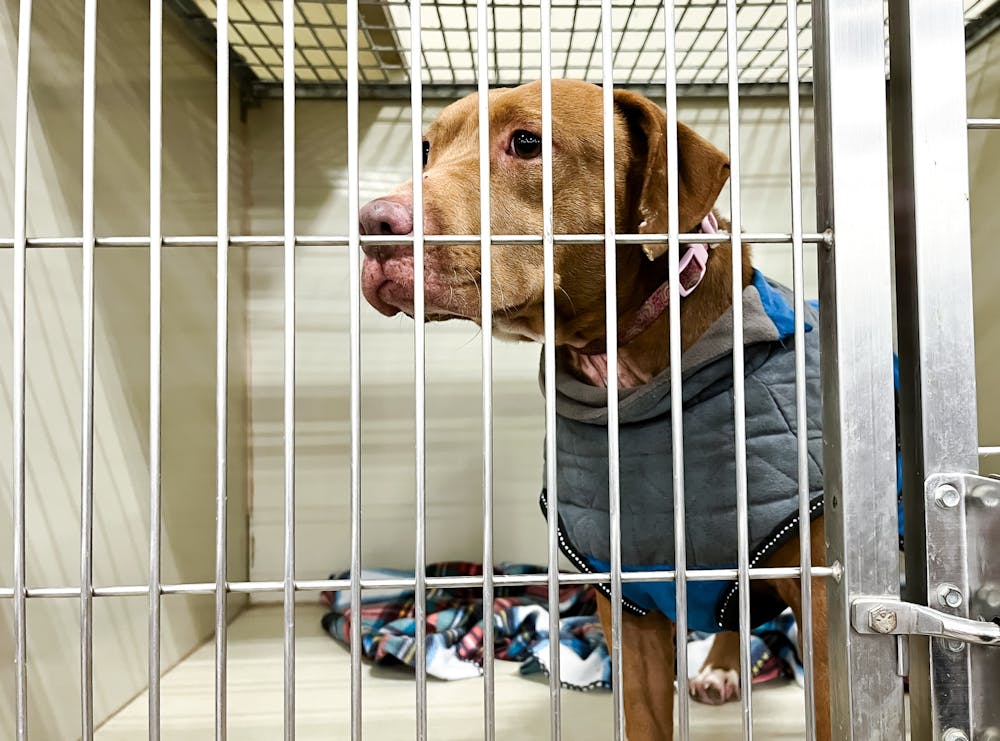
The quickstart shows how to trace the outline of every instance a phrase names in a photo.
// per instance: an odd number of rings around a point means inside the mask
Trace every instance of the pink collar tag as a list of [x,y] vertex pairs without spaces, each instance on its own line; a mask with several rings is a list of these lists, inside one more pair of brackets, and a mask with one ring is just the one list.
[[[686,297],[695,290],[705,275],[709,252],[717,245],[706,243],[692,243],[680,258],[679,269],[680,279],[679,293],[681,297]],[[718,225],[714,215],[710,212],[702,221],[700,225],[700,231],[704,234],[716,234]]]
[[[679,261],[680,284],[677,291],[681,297],[688,297],[698,286],[706,274],[709,252],[717,246],[713,243],[692,243],[687,246]],[[665,312],[669,304],[669,280],[660,285],[641,306],[628,330],[622,335],[619,344],[626,345],[644,331]],[[719,225],[714,215],[710,212],[699,225],[699,231],[704,234],[717,234]]]
[[[679,261],[680,284],[677,291],[681,297],[687,297],[696,289],[703,279],[707,269],[707,262],[710,251],[716,247],[716,243],[693,243],[682,246],[683,252]],[[659,286],[640,307],[628,329],[620,336],[618,346],[623,347],[635,339],[667,310],[669,303],[669,280]],[[600,338],[575,351],[582,355],[596,355],[606,352],[606,341]],[[714,215],[710,211],[699,224],[698,231],[706,235],[718,233],[718,223]]]

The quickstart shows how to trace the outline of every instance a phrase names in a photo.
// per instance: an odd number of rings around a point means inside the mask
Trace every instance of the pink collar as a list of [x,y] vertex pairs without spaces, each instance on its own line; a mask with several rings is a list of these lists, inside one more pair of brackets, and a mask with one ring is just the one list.
[[[680,284],[678,288],[679,297],[687,297],[696,289],[703,279],[706,272],[709,252],[717,246],[713,243],[692,243],[685,246],[679,262]],[[619,347],[627,345],[647,329],[667,310],[669,303],[669,280],[655,289],[639,309],[630,325],[619,337]],[[606,352],[606,341],[600,338],[575,351],[581,354],[590,355]],[[705,234],[716,234],[718,230],[718,222],[710,211],[699,225],[698,232]]]

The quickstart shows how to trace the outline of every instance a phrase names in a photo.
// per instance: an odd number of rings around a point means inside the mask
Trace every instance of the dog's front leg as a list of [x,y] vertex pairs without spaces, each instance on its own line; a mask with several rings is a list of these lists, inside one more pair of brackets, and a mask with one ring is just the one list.
[[[830,690],[828,636],[828,617],[826,583],[823,579],[815,577],[812,584],[813,648],[814,669],[813,684],[816,718],[816,741],[832,741],[832,732],[830,710]],[[765,581],[783,601],[791,607],[798,625],[803,625],[803,615],[800,580],[777,579]],[[826,565],[826,550],[823,519],[814,520],[811,527],[812,565],[819,566]],[[797,538],[781,547],[765,566],[786,566],[799,564],[799,543]]]
[[[622,630],[622,649],[624,684],[623,700],[628,741],[671,741],[673,737],[674,666],[674,623],[661,613],[650,613],[643,618],[623,611]],[[605,635],[610,645],[611,635],[611,603],[601,596],[598,600],[598,612]]]

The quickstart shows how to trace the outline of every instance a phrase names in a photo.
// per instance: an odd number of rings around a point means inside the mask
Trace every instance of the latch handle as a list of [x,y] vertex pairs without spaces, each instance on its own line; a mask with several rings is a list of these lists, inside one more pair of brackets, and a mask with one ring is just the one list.
[[852,605],[852,624],[857,633],[888,635],[920,635],[955,640],[971,644],[1000,646],[1000,617],[988,622],[950,615],[928,607],[892,599],[863,597],[855,600]]

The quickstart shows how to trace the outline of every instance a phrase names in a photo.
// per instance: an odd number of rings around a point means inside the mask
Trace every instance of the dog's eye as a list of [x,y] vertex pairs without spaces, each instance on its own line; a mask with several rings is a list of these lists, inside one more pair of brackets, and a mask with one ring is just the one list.
[[541,138],[537,135],[531,132],[524,130],[519,130],[514,132],[511,141],[511,147],[513,154],[523,159],[532,159],[538,157],[541,153]]
[[427,167],[426,166],[428,162],[430,149],[430,143],[427,141],[423,141],[423,166]]

